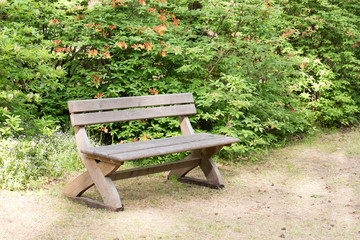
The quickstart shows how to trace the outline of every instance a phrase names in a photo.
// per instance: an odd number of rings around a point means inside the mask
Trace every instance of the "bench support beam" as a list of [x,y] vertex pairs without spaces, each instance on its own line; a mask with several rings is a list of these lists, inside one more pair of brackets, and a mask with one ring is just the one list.
[[188,158],[194,158],[199,157],[201,160],[199,165],[204,174],[206,178],[206,181],[204,180],[187,177],[185,175],[197,166],[191,166],[172,170],[169,174],[168,178],[171,178],[173,176],[177,177],[178,181],[185,183],[190,183],[198,185],[205,186],[212,188],[216,188],[216,189],[224,187],[220,172],[215,164],[212,160],[211,157],[218,153],[221,150],[222,146],[218,146],[216,147],[208,148],[200,150],[192,151],[192,153],[186,158],[184,160]]

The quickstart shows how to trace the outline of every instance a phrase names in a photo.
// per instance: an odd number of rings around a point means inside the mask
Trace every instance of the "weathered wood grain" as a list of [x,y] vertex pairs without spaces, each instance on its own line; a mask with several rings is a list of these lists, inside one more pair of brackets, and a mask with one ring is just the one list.
[[194,102],[193,97],[191,93],[182,93],[178,94],[155,95],[143,96],[128,97],[114,98],[95,99],[85,100],[80,100],[68,101],[68,106],[70,114],[71,113],[85,112],[100,111],[116,109],[122,109],[140,107],[156,106],[165,105],[181,104],[192,103]]
[[[65,188],[63,193],[65,196],[72,197],[77,197],[79,196],[92,186],[95,184],[92,180],[88,171],[86,171],[80,175],[67,184]],[[105,162],[99,162],[97,166],[101,171],[104,176],[108,176],[110,174],[114,172],[118,169],[120,165],[117,165],[109,164]]]
[[161,172],[168,171],[174,169],[188,167],[195,168],[193,167],[199,166],[200,162],[200,158],[193,158],[189,159],[178,161],[167,163],[149,166],[131,169],[119,171],[114,173],[109,176],[113,181],[117,180],[135,177],[151,174]]
[[91,157],[99,156],[99,157],[111,159],[115,161],[120,161],[120,162],[150,157],[163,155],[194,150],[212,147],[217,146],[221,146],[230,144],[240,141],[236,138],[228,137],[224,136],[211,134],[202,133],[200,134],[195,134],[178,137],[174,137],[166,139],[160,139],[155,142],[155,140],[140,142],[131,145],[130,147],[131,143],[122,145],[113,145],[112,149],[110,150],[105,147],[100,147],[85,149],[80,150],[86,154],[91,155]]
[[135,109],[131,109],[115,111],[96,112],[77,114],[72,114],[70,115],[72,126],[80,126],[96,124],[108,123],[126,121],[157,118],[176,116],[183,115],[191,115],[196,114],[195,104],[187,104],[185,105],[178,105],[172,106],[158,107]]

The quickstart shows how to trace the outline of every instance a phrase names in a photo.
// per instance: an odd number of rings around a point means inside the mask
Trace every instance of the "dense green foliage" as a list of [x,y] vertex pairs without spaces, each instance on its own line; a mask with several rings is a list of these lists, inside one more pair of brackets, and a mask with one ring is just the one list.
[[[66,131],[69,125],[66,100],[78,99],[189,92],[194,94],[199,114],[191,119],[197,131],[204,131],[233,136],[241,138],[241,144],[233,145],[230,150],[223,153],[223,157],[237,157],[272,146],[281,145],[290,137],[310,131],[317,125],[331,126],[352,125],[359,117],[360,97],[359,73],[360,69],[360,5],[357,1],[303,0],[292,2],[281,0],[274,2],[270,0],[220,1],[111,0],[95,1],[63,0],[56,1],[16,0],[2,1],[0,3],[0,134],[5,141],[24,135],[28,138],[37,135],[52,136],[59,126]],[[146,121],[94,126],[91,130],[92,136],[108,142],[133,141],[179,134],[177,119],[154,119]],[[0,160],[0,166],[4,164],[4,160]]]

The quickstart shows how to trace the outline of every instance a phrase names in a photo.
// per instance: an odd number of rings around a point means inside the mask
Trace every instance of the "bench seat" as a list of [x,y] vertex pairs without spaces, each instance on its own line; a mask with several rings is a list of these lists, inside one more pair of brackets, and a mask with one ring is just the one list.
[[139,159],[175,153],[196,150],[213,147],[221,145],[224,146],[239,142],[239,139],[227,136],[204,133],[197,133],[199,134],[185,135],[172,137],[145,141],[134,142],[107,146],[93,147],[83,149],[80,151],[88,156],[88,157],[104,161],[119,162],[120,164],[124,161],[134,160]]

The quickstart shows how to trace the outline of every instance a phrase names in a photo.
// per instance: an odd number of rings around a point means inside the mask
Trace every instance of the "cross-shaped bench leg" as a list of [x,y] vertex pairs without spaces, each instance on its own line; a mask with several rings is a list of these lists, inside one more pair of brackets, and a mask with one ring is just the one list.
[[221,150],[222,146],[213,147],[194,151],[188,156],[184,159],[195,157],[200,157],[201,159],[200,163],[200,167],[206,177],[206,181],[190,177],[186,177],[186,174],[196,167],[191,167],[173,170],[169,174],[169,179],[172,176],[176,176],[180,182],[189,183],[206,186],[212,188],[222,188],[224,187],[220,172],[215,164],[212,160],[211,157],[218,153]]
[[[120,197],[114,185],[112,180],[106,176],[112,173],[118,169],[120,165],[114,165],[107,163],[101,162],[97,164],[95,160],[86,158],[82,160],[88,171],[85,172],[76,178],[71,182],[67,186],[64,191],[64,195],[75,201],[83,202],[90,207],[100,208],[104,208],[115,211],[123,210],[123,207],[121,203]],[[89,198],[84,197],[80,197],[83,192],[95,184],[102,197],[104,202],[97,201]]]

